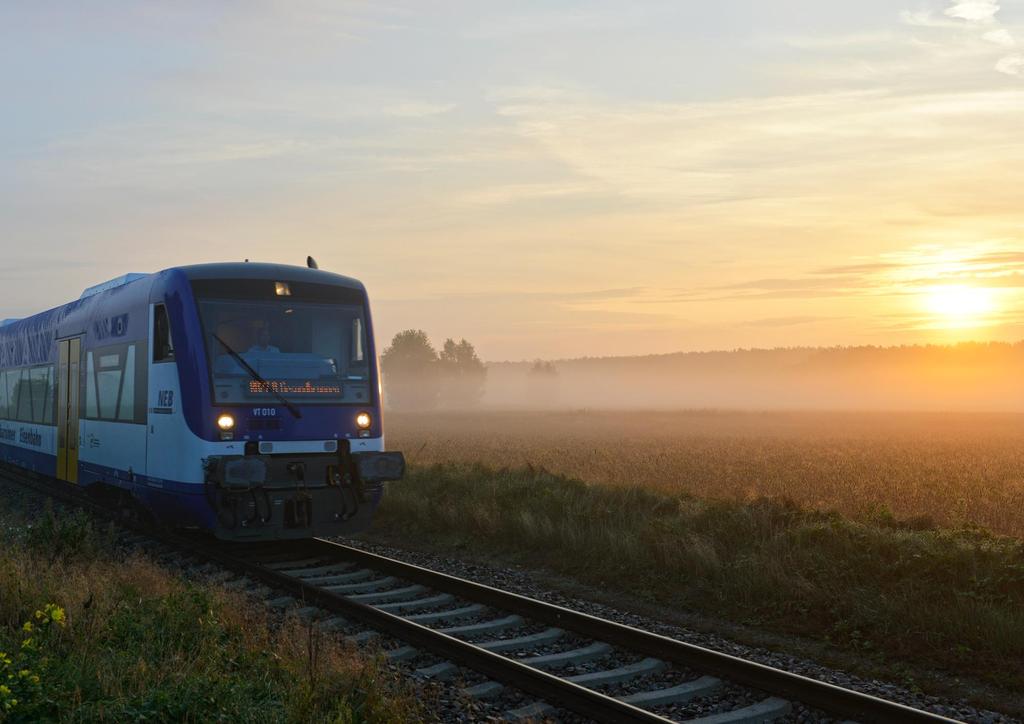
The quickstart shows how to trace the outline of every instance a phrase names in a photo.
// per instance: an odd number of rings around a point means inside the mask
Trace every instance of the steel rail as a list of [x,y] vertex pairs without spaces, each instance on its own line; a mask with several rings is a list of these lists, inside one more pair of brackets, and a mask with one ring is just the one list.
[[234,556],[226,555],[205,545],[193,545],[197,554],[279,589],[287,591],[301,600],[356,619],[409,643],[456,662],[551,703],[601,722],[670,722],[666,718],[479,647],[404,618],[325,590],[296,578]]
[[342,557],[364,566],[416,582],[503,610],[525,616],[639,653],[711,673],[726,679],[815,707],[828,712],[866,722],[937,724],[955,720],[797,674],[576,611],[324,539],[311,540],[313,552]]

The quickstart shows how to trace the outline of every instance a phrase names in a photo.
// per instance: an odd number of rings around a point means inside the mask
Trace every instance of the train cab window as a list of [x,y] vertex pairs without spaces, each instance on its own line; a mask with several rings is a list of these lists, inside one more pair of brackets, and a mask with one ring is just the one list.
[[367,334],[365,299],[362,291],[331,287],[321,298],[297,283],[290,283],[290,294],[265,298],[227,297],[232,288],[198,288],[197,299],[208,354],[214,398],[218,404],[260,404],[277,400],[282,397],[307,404],[365,404],[372,399]]
[[351,351],[350,361],[354,363],[365,361],[365,335],[363,329],[363,323],[361,318],[357,317],[352,320],[352,333],[349,347]]
[[153,354],[153,362],[174,361],[174,350],[170,330],[170,324],[165,305],[156,305],[154,309]]

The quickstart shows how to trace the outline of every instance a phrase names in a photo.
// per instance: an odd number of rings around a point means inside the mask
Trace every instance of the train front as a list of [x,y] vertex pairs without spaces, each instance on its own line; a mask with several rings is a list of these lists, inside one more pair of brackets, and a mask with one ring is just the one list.
[[[320,271],[280,267],[259,278],[191,278],[190,284],[205,351],[205,390],[208,396],[205,437],[218,441],[218,453],[204,458],[206,497],[216,516],[215,534],[222,539],[265,540],[348,534],[367,528],[383,493],[383,482],[401,478],[405,467],[401,453],[385,452],[375,348],[365,288],[354,280]],[[260,272],[256,265],[244,265],[240,272],[248,276]]]

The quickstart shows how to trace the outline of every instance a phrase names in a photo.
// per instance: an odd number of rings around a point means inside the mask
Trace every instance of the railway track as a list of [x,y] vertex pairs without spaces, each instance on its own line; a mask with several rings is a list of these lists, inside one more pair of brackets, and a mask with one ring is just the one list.
[[[362,641],[383,634],[402,642],[384,653],[390,660],[404,663],[417,676],[428,679],[470,680],[463,690],[466,697],[488,702],[516,700],[503,714],[507,720],[560,716],[565,711],[600,722],[660,722],[684,720],[712,724],[768,721],[787,716],[799,705],[819,709],[836,718],[870,722],[951,722],[948,718],[687,643],[323,539],[284,544],[226,545],[203,538],[134,528],[138,540],[150,539],[231,572],[225,584],[262,591],[270,607],[295,609],[324,628],[351,631],[353,623],[368,628],[352,638]],[[94,513],[111,517],[75,490],[54,489],[55,481],[43,482],[7,468],[5,477],[63,501],[91,508]],[[739,706],[709,716],[689,715],[687,704],[738,690],[745,690]],[[465,668],[476,674],[467,678]]]

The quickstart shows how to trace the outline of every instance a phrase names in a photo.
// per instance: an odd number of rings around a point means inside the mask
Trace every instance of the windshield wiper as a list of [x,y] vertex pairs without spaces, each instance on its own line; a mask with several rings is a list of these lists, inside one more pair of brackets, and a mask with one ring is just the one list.
[[302,416],[298,408],[279,393],[254,369],[231,347],[222,339],[216,334],[211,335],[219,342],[232,357],[237,362],[249,373],[253,380],[260,384],[283,404],[295,418],[301,418]]

